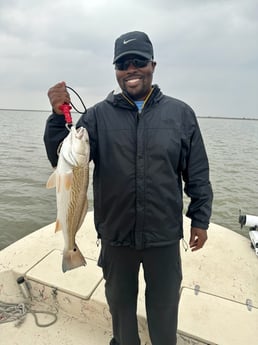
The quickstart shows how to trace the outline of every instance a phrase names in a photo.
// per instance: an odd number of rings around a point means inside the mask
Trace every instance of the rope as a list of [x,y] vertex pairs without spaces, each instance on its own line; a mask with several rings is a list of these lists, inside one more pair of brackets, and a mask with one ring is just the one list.
[[22,323],[27,313],[27,308],[26,304],[22,303],[16,304],[9,303],[5,303],[0,301],[0,324],[15,321],[17,320],[17,325]]
[[[16,303],[18,304],[11,303],[7,303],[0,301],[0,324],[16,321],[15,327],[16,326],[17,327],[21,325],[24,321],[27,314],[30,313],[32,314],[35,320],[36,325],[39,327],[48,327],[54,324],[57,320],[57,315],[54,313],[46,311],[36,310],[35,310],[31,308],[30,304],[26,303]],[[44,324],[43,324],[39,322],[37,314],[42,314],[49,315],[54,318],[51,322]]]

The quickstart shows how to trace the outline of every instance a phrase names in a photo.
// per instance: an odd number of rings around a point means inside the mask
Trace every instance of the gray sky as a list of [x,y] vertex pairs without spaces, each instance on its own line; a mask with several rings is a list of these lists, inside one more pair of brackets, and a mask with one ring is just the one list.
[[103,98],[117,86],[112,60],[114,40],[122,33],[134,30],[146,31],[154,46],[155,59],[157,63],[154,79],[164,93],[182,100],[189,104],[199,116],[219,116],[258,117],[258,0],[130,0],[0,0],[0,108],[41,109],[50,110],[47,95],[48,88],[59,81],[64,80],[79,92],[88,107]]

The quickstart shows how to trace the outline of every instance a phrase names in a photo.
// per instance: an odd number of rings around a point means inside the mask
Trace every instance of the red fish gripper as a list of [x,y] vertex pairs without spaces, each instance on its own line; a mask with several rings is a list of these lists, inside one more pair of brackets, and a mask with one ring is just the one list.
[[65,120],[67,125],[71,125],[72,123],[72,119],[70,111],[72,108],[69,104],[65,103],[60,106],[59,107],[59,108],[63,113],[65,117]]

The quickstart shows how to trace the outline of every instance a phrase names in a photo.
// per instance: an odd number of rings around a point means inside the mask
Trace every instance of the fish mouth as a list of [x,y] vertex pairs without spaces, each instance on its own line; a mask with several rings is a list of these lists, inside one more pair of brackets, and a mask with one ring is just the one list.
[[81,127],[77,129],[76,130],[74,134],[76,139],[84,141],[87,143],[89,143],[89,139],[87,130],[83,127]]
[[85,131],[83,127],[81,127],[77,129],[75,134],[76,138],[81,139],[83,138],[84,132]]

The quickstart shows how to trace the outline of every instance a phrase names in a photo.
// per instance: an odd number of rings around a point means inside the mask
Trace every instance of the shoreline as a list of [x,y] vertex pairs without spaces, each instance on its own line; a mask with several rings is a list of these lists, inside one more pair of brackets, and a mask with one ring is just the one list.
[[0,108],[0,111],[10,111],[25,112],[23,111],[30,112],[49,112],[50,114],[51,110],[47,110],[33,109],[24,109],[8,108]]
[[197,118],[206,119],[219,119],[228,120],[226,119],[231,120],[245,120],[258,121],[258,118],[248,117],[238,117],[220,116],[222,117],[218,116],[197,116]]
[[[233,117],[227,116],[204,116],[198,115],[197,118],[204,119],[214,119],[233,120],[243,120],[254,121],[258,121],[258,117],[239,117],[231,116]],[[27,112],[44,112],[51,113],[51,109],[47,110],[35,109],[25,109],[7,108],[0,108],[0,111],[8,111]]]

